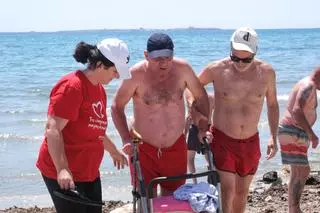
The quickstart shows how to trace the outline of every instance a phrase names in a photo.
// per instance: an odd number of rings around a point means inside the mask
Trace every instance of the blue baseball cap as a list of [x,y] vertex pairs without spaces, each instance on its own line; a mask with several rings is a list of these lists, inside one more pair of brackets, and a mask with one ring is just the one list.
[[172,39],[166,34],[162,33],[153,33],[149,38],[147,42],[147,47],[148,55],[152,60],[152,58],[161,57],[172,57],[174,54],[174,50],[173,52],[174,46]]

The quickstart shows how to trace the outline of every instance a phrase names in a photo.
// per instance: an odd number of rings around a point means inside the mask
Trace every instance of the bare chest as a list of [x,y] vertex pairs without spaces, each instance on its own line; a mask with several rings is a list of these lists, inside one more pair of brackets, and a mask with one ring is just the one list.
[[267,89],[267,81],[266,76],[264,76],[259,73],[251,73],[251,75],[238,75],[231,73],[227,73],[220,76],[219,81],[215,82],[215,90],[221,98],[228,100],[244,100],[252,102],[259,101],[265,97]]
[[183,96],[184,88],[179,82],[175,81],[169,81],[167,82],[153,83],[146,84],[141,88],[140,92],[140,96],[143,102],[147,105],[166,104],[183,100]]

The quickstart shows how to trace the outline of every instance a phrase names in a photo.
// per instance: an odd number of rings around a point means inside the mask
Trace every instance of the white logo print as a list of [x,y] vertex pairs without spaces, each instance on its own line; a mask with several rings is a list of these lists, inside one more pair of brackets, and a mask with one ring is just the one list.
[[103,110],[103,106],[101,102],[101,101],[96,102],[98,103],[93,103],[92,105],[93,111],[97,117],[101,119],[104,118]]

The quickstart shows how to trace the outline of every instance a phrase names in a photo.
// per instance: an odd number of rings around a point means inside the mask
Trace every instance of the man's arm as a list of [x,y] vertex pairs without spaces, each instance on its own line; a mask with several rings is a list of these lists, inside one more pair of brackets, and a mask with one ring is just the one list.
[[186,85],[192,95],[193,98],[189,98],[194,101],[192,103],[191,108],[193,108],[193,107],[204,116],[205,116],[206,120],[205,122],[199,122],[199,130],[203,130],[203,131],[207,130],[208,126],[209,112],[209,103],[207,94],[204,88],[199,81],[191,67],[188,64],[188,66],[185,77],[186,77]]
[[203,86],[205,86],[210,83],[213,82],[214,82],[214,73],[218,68],[218,62],[212,62],[205,66],[205,67],[200,73],[198,77],[200,82]]
[[313,93],[313,88],[312,84],[307,84],[309,85],[302,86],[300,87],[296,97],[297,101],[296,101],[294,106],[292,112],[293,117],[298,124],[300,126],[305,130],[311,140],[311,137],[316,134],[314,132],[312,129],[312,128],[308,122],[304,113],[303,110],[307,102],[307,101],[311,95],[312,91]]
[[[198,77],[199,80],[202,86],[206,86],[207,84],[212,83],[215,81],[215,73],[222,69],[222,66],[224,66],[224,62],[222,61],[214,61],[205,66],[203,70],[200,73]],[[213,94],[210,94],[211,97],[209,97],[209,114],[208,118],[210,119],[210,123],[212,123],[213,117],[213,108],[215,107],[214,104],[214,99]]]
[[[206,119],[206,117],[201,113],[195,109],[194,99],[189,90],[187,89],[186,88],[185,95],[188,111],[188,119],[191,117],[194,124],[198,126],[201,119]],[[209,109],[209,122],[211,125],[213,120],[214,102],[214,94],[212,93],[208,93]],[[189,127],[189,125],[187,125],[185,126]],[[187,127],[186,129],[188,129]]]
[[213,114],[215,106],[214,99],[214,94],[212,93],[208,93],[209,107],[209,114],[210,124],[214,123],[213,122]]
[[266,95],[267,104],[268,118],[269,126],[272,137],[274,142],[276,142],[277,135],[279,122],[279,107],[277,99],[276,83],[276,79],[275,72],[271,67],[270,70],[270,76],[268,84],[268,87]]
[[267,107],[267,111],[269,126],[271,134],[271,138],[268,143],[267,150],[267,159],[270,159],[274,157],[278,149],[277,146],[277,137],[279,121],[279,107],[277,99],[276,82],[276,77],[275,72],[272,67],[269,65],[267,66],[270,66],[267,71],[270,72],[268,83],[268,86],[266,94]]
[[[212,115],[211,117],[212,112],[211,105],[213,106],[210,99],[212,97],[209,97],[208,101],[209,105],[209,109],[208,114],[204,115],[198,108],[198,106],[199,102],[195,102],[195,98],[187,88],[186,92],[186,96],[188,107],[192,115],[192,117],[195,123],[199,126],[199,123],[201,123],[200,125],[207,128],[209,120],[210,119],[212,119]],[[200,82],[200,83],[203,87],[209,83],[214,81],[214,77],[213,73],[216,68],[217,68],[218,64],[217,62],[213,62],[209,64],[201,71],[201,72],[198,78]],[[207,117],[206,118],[206,119],[203,118]]]
[[116,128],[118,131],[122,139],[123,145],[127,144],[131,142],[131,139],[125,113],[125,107],[126,105],[133,96],[135,92],[136,88],[136,84],[132,78],[123,81],[114,98],[111,108],[111,112],[112,118]]
[[48,148],[49,153],[51,157],[57,172],[57,180],[61,188],[64,189],[74,188],[74,182],[72,178],[72,175],[69,169],[68,164],[68,163],[65,152],[63,136],[62,135],[62,131],[69,121],[60,117],[54,116],[48,116],[45,134],[47,138]]

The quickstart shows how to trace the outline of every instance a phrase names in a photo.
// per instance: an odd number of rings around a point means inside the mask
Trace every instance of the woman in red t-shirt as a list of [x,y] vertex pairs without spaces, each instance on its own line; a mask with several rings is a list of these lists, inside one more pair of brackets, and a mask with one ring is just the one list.
[[130,77],[129,69],[127,64],[129,60],[129,54],[127,46],[124,42],[118,39],[106,39],[95,45],[90,45],[84,42],[80,42],[76,47],[73,57],[80,63],[87,64],[87,68],[83,70],[78,70],[62,77],[53,88],[50,95],[45,134],[45,138],[41,146],[38,159],[36,165],[41,172],[56,209],[58,213],[66,212],[89,213],[102,212],[102,208],[83,205],[74,202],[70,202],[55,196],[54,191],[66,191],[76,188],[78,192],[95,201],[102,201],[101,185],[99,169],[104,154],[104,150],[108,151],[115,165],[119,169],[128,164],[126,157],[116,147],[106,133],[106,129],[108,123],[106,111],[107,102],[107,96],[103,84],[108,84],[113,78],[120,78],[124,79]]

